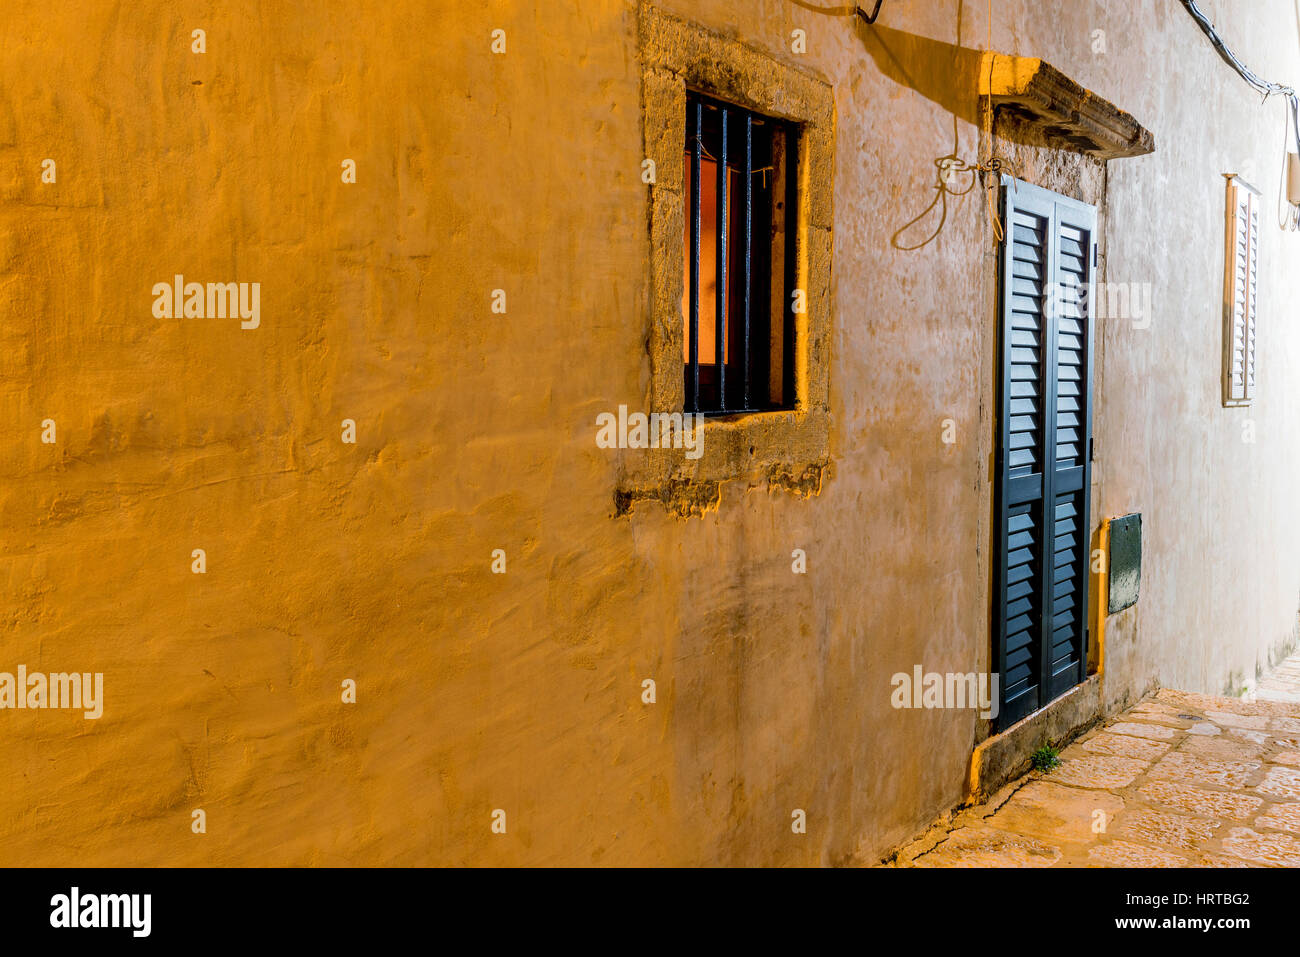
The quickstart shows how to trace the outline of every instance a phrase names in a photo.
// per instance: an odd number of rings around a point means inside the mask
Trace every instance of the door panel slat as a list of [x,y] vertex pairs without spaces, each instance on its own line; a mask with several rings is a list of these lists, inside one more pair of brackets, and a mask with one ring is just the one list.
[[[1003,211],[1010,229],[1002,244],[1000,281],[1002,309],[1000,464],[996,494],[999,511],[996,656],[1003,687],[999,728],[1039,708],[1083,679],[1086,667],[1086,615],[1088,606],[1090,527],[1087,506],[1091,425],[1091,292],[1096,220],[1094,209],[1004,176]],[[1241,350],[1248,348],[1244,320]]]

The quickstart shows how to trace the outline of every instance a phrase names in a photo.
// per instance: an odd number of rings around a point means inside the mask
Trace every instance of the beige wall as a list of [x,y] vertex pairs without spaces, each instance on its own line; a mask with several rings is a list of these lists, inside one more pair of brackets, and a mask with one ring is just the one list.
[[[57,711],[0,711],[0,864],[782,864],[872,861],[960,799],[969,755],[984,730],[970,712],[892,710],[892,673],[987,669],[995,333],[990,283],[996,257],[979,193],[954,203],[941,236],[917,252],[894,249],[890,236],[931,201],[934,159],[952,150],[973,161],[981,148],[971,60],[986,36],[985,5],[953,2],[885,2],[878,31],[791,1],[663,0],[662,7],[830,82],[836,94],[829,473],[815,495],[728,481],[714,510],[689,519],[649,502],[616,517],[615,494],[628,462],[594,444],[596,414],[648,396],[649,240],[635,3],[598,0],[577,4],[393,2],[358,15],[354,4],[226,3],[56,6],[13,0],[1,15],[0,118],[0,503],[5,669],[103,671],[106,703],[98,722]],[[1158,152],[1105,167],[1015,146],[1029,178],[1100,203],[1107,279],[1154,284],[1151,329],[1104,324],[1097,358],[1095,516],[1144,513],[1142,601],[1109,623],[1105,695],[1112,706],[1157,684],[1220,693],[1252,675],[1293,638],[1300,591],[1295,382],[1300,241],[1263,229],[1259,399],[1249,411],[1219,408],[1223,172],[1240,172],[1276,202],[1283,105],[1264,105],[1226,69],[1176,2],[996,3],[993,46],[1047,59],[1151,128]],[[1290,0],[1205,3],[1256,73],[1293,82],[1300,41]],[[262,324],[152,317],[150,288],[173,277],[262,283]],[[507,30],[507,54],[489,54],[489,32]],[[39,182],[43,158],[58,160],[58,184]],[[58,445],[40,443],[42,419],[58,421]],[[508,834],[489,833],[492,809],[507,810]],[[791,809],[808,811],[808,834],[791,834]],[[808,551],[808,575],[790,573],[794,547]],[[789,53],[792,29],[808,31],[808,53]],[[357,445],[339,442],[341,419],[357,421]],[[207,575],[190,573],[193,548],[207,549]],[[342,679],[358,680],[357,704],[340,703]],[[641,704],[642,679],[658,681],[658,704]],[[340,161],[357,160],[357,184],[340,183]],[[494,548],[507,551],[508,574],[489,573]],[[207,29],[207,53],[189,52],[193,28]],[[208,812],[207,834],[191,834],[192,809]],[[489,311],[495,288],[508,291],[507,315]],[[945,417],[959,424],[955,446],[939,441]],[[1106,30],[1108,54],[1093,54],[1091,30]],[[1256,420],[1257,444],[1240,442],[1245,416]]]

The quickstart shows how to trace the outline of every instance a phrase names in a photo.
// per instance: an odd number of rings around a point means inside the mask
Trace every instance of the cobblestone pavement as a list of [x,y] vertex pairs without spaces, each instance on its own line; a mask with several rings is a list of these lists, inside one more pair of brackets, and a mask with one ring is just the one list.
[[1259,686],[1255,702],[1164,689],[1092,730],[1061,752],[1061,765],[1048,773],[1034,772],[1004,788],[987,803],[959,811],[898,853],[897,866],[934,867],[1209,867],[1300,866],[1300,655],[1295,655]]
[[1260,682],[1256,695],[1258,699],[1290,702],[1300,704],[1300,653],[1283,662],[1275,672]]

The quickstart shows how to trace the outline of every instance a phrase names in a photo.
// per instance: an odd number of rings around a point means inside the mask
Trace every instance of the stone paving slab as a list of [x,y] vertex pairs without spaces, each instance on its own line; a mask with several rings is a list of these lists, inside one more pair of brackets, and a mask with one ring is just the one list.
[[1163,689],[1081,737],[1061,752],[1061,766],[1047,773],[1034,772],[1004,788],[987,803],[962,810],[899,853],[894,866],[945,867],[1300,867],[1300,655],[1295,655],[1263,681],[1255,701]]

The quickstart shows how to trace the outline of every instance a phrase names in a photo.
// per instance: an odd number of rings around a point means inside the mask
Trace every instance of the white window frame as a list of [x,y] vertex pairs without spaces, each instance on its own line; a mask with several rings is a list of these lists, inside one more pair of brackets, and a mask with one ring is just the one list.
[[1257,389],[1256,367],[1258,343],[1258,293],[1261,193],[1235,174],[1226,174],[1227,184],[1225,230],[1224,322],[1223,341],[1223,403],[1225,407],[1248,406],[1254,400]]

